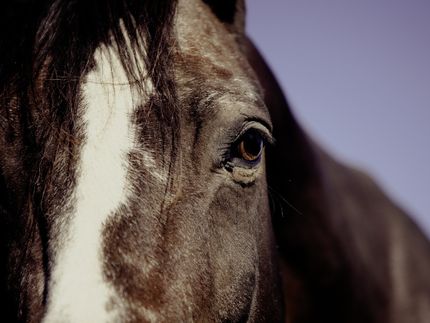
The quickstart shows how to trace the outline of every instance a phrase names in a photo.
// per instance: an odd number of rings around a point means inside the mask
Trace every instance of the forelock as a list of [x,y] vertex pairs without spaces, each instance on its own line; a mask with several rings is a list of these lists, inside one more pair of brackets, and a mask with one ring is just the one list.
[[[131,1],[123,0],[53,0],[31,1],[7,1],[0,5],[0,19],[2,27],[0,33],[0,89],[3,90],[12,81],[19,89],[37,85],[41,78],[50,82],[76,82],[90,69],[95,50],[102,44],[118,47],[120,59],[131,83],[141,80],[141,72],[147,70],[157,88],[165,91],[169,57],[169,49],[171,42],[171,28],[176,5],[174,0]],[[144,60],[140,70],[136,70],[132,64],[138,60]]]

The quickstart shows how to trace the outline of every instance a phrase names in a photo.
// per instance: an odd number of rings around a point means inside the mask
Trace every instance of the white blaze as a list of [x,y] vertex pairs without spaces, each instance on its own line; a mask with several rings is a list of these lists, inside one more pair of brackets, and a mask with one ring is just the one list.
[[103,242],[102,232],[105,223],[127,197],[127,187],[126,183],[128,163],[127,154],[133,149],[134,133],[131,120],[134,109],[133,94],[125,73],[114,50],[103,47],[95,52],[96,68],[89,73],[82,87],[83,100],[82,109],[83,129],[85,136],[77,172],[77,185],[74,193],[73,206],[69,224],[59,244],[60,248],[54,263],[49,289],[47,313],[44,319],[45,323],[54,322],[109,322],[118,320],[118,312],[108,306],[116,298],[115,291],[104,278],[102,254]]

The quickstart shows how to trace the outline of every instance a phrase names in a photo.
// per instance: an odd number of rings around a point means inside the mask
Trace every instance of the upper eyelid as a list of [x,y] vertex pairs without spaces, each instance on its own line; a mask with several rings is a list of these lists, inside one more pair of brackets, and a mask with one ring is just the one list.
[[263,138],[268,144],[272,145],[276,142],[268,126],[260,120],[249,120],[244,126],[236,137],[236,139],[232,142],[236,142],[239,141],[242,136],[248,131],[251,130],[255,130],[259,132],[264,138]]
[[242,115],[244,118],[245,123],[246,123],[256,122],[261,124],[270,132],[268,133],[272,133],[273,129],[272,123],[268,120],[265,118],[257,116],[252,116]]
[[242,114],[243,118],[241,120],[237,120],[235,125],[230,128],[222,137],[224,137],[223,142],[219,147],[217,156],[222,156],[220,160],[216,158],[217,162],[215,163],[218,165],[223,164],[232,157],[233,152],[243,136],[246,132],[250,130],[254,130],[258,132],[263,138],[265,144],[267,145],[273,146],[276,142],[271,132],[271,124],[265,120],[261,118],[253,116],[251,117]]

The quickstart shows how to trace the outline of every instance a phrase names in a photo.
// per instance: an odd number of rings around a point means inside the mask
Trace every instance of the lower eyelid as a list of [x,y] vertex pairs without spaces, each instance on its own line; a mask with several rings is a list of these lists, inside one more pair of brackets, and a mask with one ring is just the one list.
[[231,175],[234,181],[240,184],[244,184],[247,185],[254,183],[257,177],[257,174],[260,168],[259,167],[255,168],[247,169],[240,167],[236,167],[232,169]]
[[257,159],[253,161],[248,161],[238,158],[236,158],[236,165],[239,167],[247,169],[251,169],[255,168],[260,164],[261,160],[261,156],[259,156],[258,159]]

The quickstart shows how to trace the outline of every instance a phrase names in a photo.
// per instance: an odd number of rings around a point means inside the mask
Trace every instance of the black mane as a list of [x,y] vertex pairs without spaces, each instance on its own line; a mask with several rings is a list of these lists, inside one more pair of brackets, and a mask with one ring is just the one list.
[[[0,79],[2,87],[14,77],[26,77],[28,81],[34,82],[46,63],[49,56],[52,60],[45,75],[59,79],[72,79],[80,76],[85,70],[93,55],[96,48],[101,44],[115,44],[120,50],[120,57],[131,78],[136,78],[132,71],[130,64],[138,55],[144,58],[147,70],[151,71],[150,76],[154,78],[159,78],[159,72],[165,64],[166,49],[169,45],[172,20],[175,10],[175,1],[170,0],[150,1],[102,0],[48,0],[36,1],[15,0],[5,2],[0,5]],[[127,46],[125,37],[130,39],[132,45],[137,45],[142,34],[146,36],[147,50],[140,46]],[[120,25],[122,20],[124,31]]]
[[[167,122],[176,119],[174,111],[174,89],[172,78],[170,59],[172,40],[171,32],[176,5],[176,0],[40,0],[14,0],[2,2],[0,9],[0,109],[9,109],[16,107],[21,110],[8,112],[8,119],[14,113],[20,117],[22,129],[30,129],[37,113],[34,106],[47,106],[55,112],[53,118],[61,124],[67,119],[70,110],[74,111],[79,100],[77,95],[79,83],[93,65],[93,54],[100,45],[111,45],[118,49],[121,62],[131,83],[144,85],[142,77],[148,75],[155,87],[152,103],[164,107],[160,112],[160,118]],[[138,61],[143,62],[143,66],[134,63]],[[144,68],[149,73],[142,73]]]
[[[171,32],[176,5],[176,0],[152,0],[146,1],[130,0],[14,0],[3,2],[0,6],[0,96],[1,108],[5,109],[12,104],[20,107],[19,115],[27,114],[27,123],[33,121],[35,111],[25,111],[37,102],[49,102],[50,108],[57,108],[55,119],[62,123],[68,110],[75,109],[79,83],[93,65],[92,59],[95,51],[100,45],[112,45],[118,49],[120,59],[131,83],[143,84],[142,75],[148,75],[155,87],[155,94],[158,106],[173,107],[174,90],[170,69],[170,58],[172,39]],[[163,108],[163,115],[168,114],[167,120],[176,119]],[[134,63],[142,60],[144,66]],[[144,68],[148,73],[142,73]],[[31,128],[26,125],[24,129]]]

